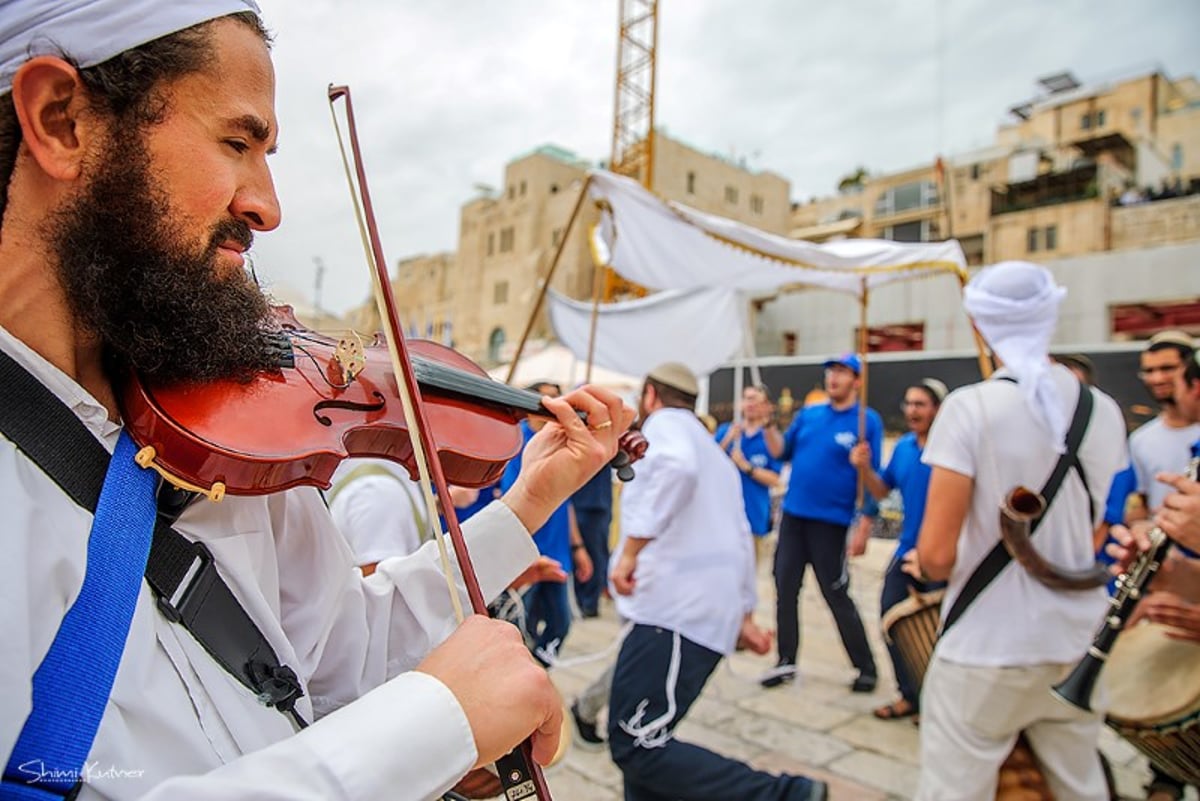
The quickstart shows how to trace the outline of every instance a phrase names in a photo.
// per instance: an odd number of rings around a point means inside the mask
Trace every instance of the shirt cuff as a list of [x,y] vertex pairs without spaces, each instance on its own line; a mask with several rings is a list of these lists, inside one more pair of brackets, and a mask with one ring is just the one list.
[[319,759],[347,798],[388,798],[421,799],[437,797],[452,787],[474,764],[478,754],[468,720],[454,695],[441,681],[428,674],[412,671],[394,678],[350,704],[330,714],[297,736],[307,744],[311,754]]
[[473,562],[484,598],[490,601],[496,597],[537,559],[539,554],[531,535],[513,511],[501,501],[494,501],[464,524],[464,536],[467,542],[469,552],[483,554],[487,557]]

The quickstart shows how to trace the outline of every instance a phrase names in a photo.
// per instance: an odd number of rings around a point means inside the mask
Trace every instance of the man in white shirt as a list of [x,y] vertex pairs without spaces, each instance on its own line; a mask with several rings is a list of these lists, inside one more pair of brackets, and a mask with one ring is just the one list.
[[401,556],[413,553],[430,534],[419,483],[412,480],[401,465],[381,459],[346,459],[334,471],[331,489],[327,496],[331,517],[349,544],[356,563],[365,575],[370,575],[379,561],[390,556]]
[[965,288],[965,308],[1004,367],[995,378],[951,393],[932,427],[922,460],[932,467],[927,506],[917,545],[919,566],[925,578],[949,581],[943,608],[943,627],[922,690],[920,801],[981,801],[995,797],[998,769],[1023,729],[1040,761],[1050,787],[1060,801],[1100,801],[1109,797],[1095,746],[1102,718],[1053,701],[1048,690],[1086,651],[1108,601],[1104,589],[1070,592],[1052,590],[1009,561],[963,610],[960,620],[947,628],[947,615],[981,563],[998,544],[1001,501],[1015,486],[1043,487],[1065,449],[1066,434],[1082,390],[1093,392],[1094,405],[1077,455],[1082,470],[1069,469],[1032,541],[1044,559],[1065,569],[1082,569],[1094,563],[1093,538],[1110,479],[1125,462],[1123,425],[1117,404],[1104,394],[1081,384],[1065,366],[1050,363],[1047,352],[1064,292],[1044,268],[1024,262],[1005,262],[981,270]]
[[772,638],[751,620],[756,600],[753,553],[738,471],[693,412],[698,390],[695,376],[683,364],[667,363],[652,370],[644,382],[640,404],[642,431],[651,446],[636,479],[624,489],[621,504],[621,539],[609,572],[619,615],[633,624],[621,646],[612,681],[608,731],[611,755],[624,774],[625,801],[825,801],[826,784],[795,776],[776,776],[753,769],[741,762],[674,739],[673,731],[693,704],[716,666],[739,642],[759,654],[769,651]]
[[[282,367],[260,331],[269,309],[242,268],[254,232],[275,229],[281,216],[266,158],[275,149],[274,77],[265,32],[253,0],[195,0],[186,4],[127,0],[9,0],[0,33],[0,348],[5,358],[54,395],[109,453],[123,437],[119,395],[130,372],[158,385],[249,376]],[[314,488],[303,488],[266,496],[200,500],[185,507],[173,526],[185,539],[208,547],[217,576],[301,687],[292,718],[263,703],[181,626],[167,619],[145,581],[140,585],[117,671],[89,751],[79,799],[386,798],[420,801],[442,794],[473,766],[488,764],[534,733],[534,758],[549,760],[560,730],[561,701],[511,625],[474,616],[458,627],[430,545],[408,558],[384,559],[364,581]],[[92,516],[14,441],[10,430],[0,441],[0,501],[6,513],[0,574],[0,753],[7,762],[39,706],[32,681],[86,579]],[[468,532],[485,596],[495,595],[535,558],[529,532],[610,458],[634,413],[608,392],[584,390],[544,403],[557,419],[527,452],[521,482],[476,518]],[[5,779],[36,784],[42,777],[27,765],[10,766]]]
[[1182,331],[1162,331],[1152,337],[1139,358],[1139,376],[1160,407],[1160,413],[1131,434],[1129,438],[1130,460],[1137,479],[1137,490],[1145,500],[1148,512],[1152,515],[1159,510],[1170,488],[1154,478],[1160,472],[1180,473],[1186,468],[1191,455],[1191,446],[1200,436],[1200,424],[1190,421],[1180,409],[1174,397],[1176,379],[1194,350],[1194,341]]

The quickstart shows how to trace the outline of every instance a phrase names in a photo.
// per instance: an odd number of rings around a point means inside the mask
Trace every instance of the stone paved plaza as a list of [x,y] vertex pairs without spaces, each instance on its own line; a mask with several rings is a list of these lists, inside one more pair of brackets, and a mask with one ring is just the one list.
[[[878,625],[878,600],[882,573],[894,548],[894,541],[872,540],[866,555],[852,562],[851,590],[864,617],[881,672],[880,686],[873,695],[852,695],[848,685],[854,676],[810,571],[806,578],[802,611],[801,678],[794,685],[763,691],[753,679],[773,664],[773,658],[739,654],[722,663],[677,733],[679,737],[768,770],[804,773],[828,780],[833,801],[895,801],[912,798],[917,783],[919,756],[918,730],[909,720],[881,721],[870,715],[873,708],[893,699],[894,685]],[[621,776],[605,750],[587,751],[574,744],[563,760],[546,773],[556,801],[621,801]],[[1113,764],[1122,798],[1145,798],[1141,788],[1148,774],[1144,761],[1131,746],[1105,730],[1101,746]],[[610,603],[605,602],[600,619],[575,620],[562,659],[605,650],[620,631]],[[567,702],[605,667],[601,660],[584,664],[554,668],[553,677]],[[759,623],[773,628],[774,591],[767,566],[759,569]],[[1186,798],[1196,799],[1194,790]]]

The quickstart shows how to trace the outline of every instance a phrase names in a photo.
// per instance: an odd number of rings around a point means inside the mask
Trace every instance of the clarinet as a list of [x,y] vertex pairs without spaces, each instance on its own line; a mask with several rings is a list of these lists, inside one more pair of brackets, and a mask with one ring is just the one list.
[[[1117,591],[1110,600],[1110,608],[1085,656],[1065,679],[1052,687],[1051,692],[1057,698],[1083,711],[1092,711],[1090,702],[1096,683],[1116,640],[1145,591],[1165,559],[1173,541],[1156,525],[1148,534],[1152,546],[1140,555],[1118,579]],[[1189,464],[1187,474],[1189,479],[1196,480],[1200,464],[1200,458],[1193,458]]]

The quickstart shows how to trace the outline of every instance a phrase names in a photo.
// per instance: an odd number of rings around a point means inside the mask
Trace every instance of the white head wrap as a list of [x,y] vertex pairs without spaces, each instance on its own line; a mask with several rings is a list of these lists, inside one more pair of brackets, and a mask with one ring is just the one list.
[[1025,262],[1010,261],[998,263],[983,269],[973,277],[964,290],[964,306],[985,339],[1016,379],[1033,416],[1046,430],[1060,453],[1064,451],[1067,420],[1051,375],[1048,357],[1049,343],[1056,326],[1059,306],[1067,291],[1056,284],[1050,272],[1043,267]]
[[127,50],[214,18],[245,11],[261,12],[253,0],[0,0],[0,95],[8,93],[18,68],[32,57],[39,55],[66,55],[82,68],[97,65]]

